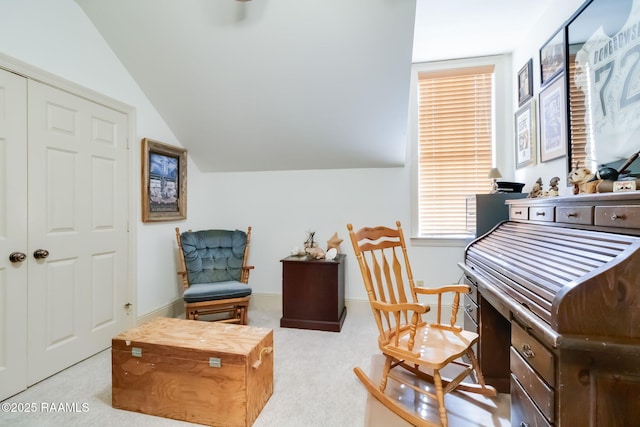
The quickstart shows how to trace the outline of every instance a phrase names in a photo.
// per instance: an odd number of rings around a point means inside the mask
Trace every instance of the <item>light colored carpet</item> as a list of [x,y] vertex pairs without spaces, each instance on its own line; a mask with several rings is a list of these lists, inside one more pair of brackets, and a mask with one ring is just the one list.
[[[367,303],[350,307],[341,333],[285,328],[280,328],[281,309],[253,304],[248,316],[250,325],[272,328],[274,332],[274,392],[254,424],[254,427],[397,427],[409,425],[369,396],[353,372],[353,367],[358,366],[368,371],[374,370],[372,378],[378,379],[382,361],[377,345],[377,332]],[[36,412],[8,413],[0,410],[0,426],[29,427],[90,426],[94,427],[125,426],[145,427],[192,426],[196,424],[111,408],[111,353],[108,349],[53,376],[1,403],[35,404]],[[451,426],[509,426],[509,406],[508,395],[503,395],[498,400],[476,401],[461,407],[457,402],[470,399],[447,396],[447,406],[456,404],[450,418]],[[42,406],[59,407],[61,403],[78,412],[41,412]],[[412,397],[406,401],[416,402]]]
[[[283,328],[278,327],[282,311],[263,307],[252,307],[249,313],[249,324],[257,326],[272,328],[274,332],[274,392],[253,427],[325,427],[348,427],[364,425],[367,392],[352,372],[354,366],[369,367],[372,354],[377,352],[377,334],[371,313],[367,310],[349,310],[341,333]],[[57,374],[4,401],[3,403],[35,403],[38,408],[45,404],[70,404],[80,411],[70,413],[58,412],[12,413],[0,412],[0,425],[16,427],[81,426],[134,426],[139,427],[190,426],[194,424],[111,408],[111,353],[108,349]]]

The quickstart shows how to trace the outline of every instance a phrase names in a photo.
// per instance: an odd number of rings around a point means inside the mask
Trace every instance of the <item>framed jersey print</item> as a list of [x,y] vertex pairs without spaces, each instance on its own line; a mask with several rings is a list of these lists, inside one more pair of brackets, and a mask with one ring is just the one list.
[[584,159],[584,165],[591,168],[606,165],[616,168],[632,155],[640,150],[640,0],[590,0],[569,21],[567,28],[567,43],[568,57],[567,64],[568,88],[570,167]]

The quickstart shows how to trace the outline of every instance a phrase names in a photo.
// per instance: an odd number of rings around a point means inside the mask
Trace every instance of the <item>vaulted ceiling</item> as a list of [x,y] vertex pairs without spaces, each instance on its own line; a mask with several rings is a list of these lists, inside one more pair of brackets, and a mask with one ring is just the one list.
[[205,172],[390,167],[403,165],[406,159],[409,82],[412,60],[424,61],[510,52],[552,0],[462,0],[445,2],[433,0],[396,0],[255,0],[244,2],[228,0],[76,0],[164,119],[199,168]]

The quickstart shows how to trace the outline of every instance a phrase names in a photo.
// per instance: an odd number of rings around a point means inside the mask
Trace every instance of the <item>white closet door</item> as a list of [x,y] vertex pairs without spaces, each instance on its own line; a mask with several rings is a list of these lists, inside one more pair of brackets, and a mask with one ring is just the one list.
[[[29,268],[28,383],[32,384],[110,346],[112,337],[134,323],[124,305],[130,300],[128,285],[128,178],[127,115],[61,90],[30,80],[28,90],[29,143],[28,148],[29,176],[28,194],[29,212]],[[34,252],[40,249],[47,251],[47,258],[35,259]]]
[[0,69],[0,401],[26,388],[27,308],[27,260],[12,262],[9,259],[11,253],[18,252],[27,255],[27,86],[25,78]]

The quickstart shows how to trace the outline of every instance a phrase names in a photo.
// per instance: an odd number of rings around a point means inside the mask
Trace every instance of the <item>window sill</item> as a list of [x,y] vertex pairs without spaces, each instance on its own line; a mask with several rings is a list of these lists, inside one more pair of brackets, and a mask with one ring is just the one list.
[[473,235],[445,235],[441,236],[412,236],[411,239],[412,246],[435,247],[465,247],[474,239]]

